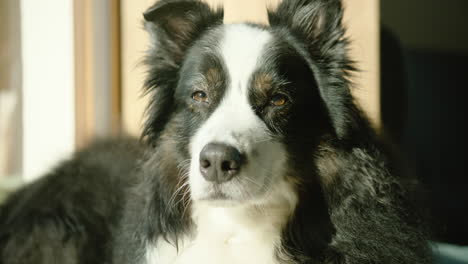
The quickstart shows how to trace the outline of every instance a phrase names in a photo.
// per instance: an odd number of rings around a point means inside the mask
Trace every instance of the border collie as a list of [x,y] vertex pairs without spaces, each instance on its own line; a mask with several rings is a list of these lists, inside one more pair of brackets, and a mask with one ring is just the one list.
[[214,264],[385,263],[430,263],[429,252],[417,208],[410,200],[408,191],[387,153],[351,96],[351,79],[354,67],[348,56],[348,41],[342,24],[343,8],[340,0],[285,0],[275,9],[268,12],[270,26],[251,24],[223,24],[223,11],[196,0],[161,0],[144,12],[145,26],[151,37],[151,45],[145,61],[149,69],[145,87],[152,100],[148,108],[142,143],[135,152],[127,153],[124,148],[96,147],[64,164],[51,175],[15,194],[2,210],[0,241],[3,263],[19,263]]

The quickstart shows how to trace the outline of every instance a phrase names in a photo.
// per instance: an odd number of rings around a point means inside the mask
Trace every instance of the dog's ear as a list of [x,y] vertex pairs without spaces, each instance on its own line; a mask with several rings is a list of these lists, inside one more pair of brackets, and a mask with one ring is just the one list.
[[348,58],[349,42],[345,35],[346,31],[342,23],[344,11],[341,0],[285,0],[274,10],[269,10],[268,15],[269,21],[271,26],[285,28],[290,32],[301,42],[301,46],[305,47],[313,65],[311,63],[311,69],[314,73],[319,86],[321,96],[327,108],[337,136],[341,138],[347,137],[356,122],[355,117],[359,111],[355,107],[350,90],[350,77],[355,70],[353,61]]
[[342,25],[343,10],[341,0],[284,0],[275,11],[269,10],[268,15],[269,21],[271,26],[282,25],[287,26],[291,30],[305,38],[310,44],[322,41],[338,40],[343,37],[344,33]]
[[201,34],[214,25],[221,24],[223,20],[223,9],[212,10],[206,3],[196,0],[160,0],[153,5],[143,14],[145,21],[145,27],[151,36],[151,40],[155,49],[159,49],[160,52],[164,51],[167,58],[176,64],[180,64],[187,50],[190,46]]
[[145,58],[144,63],[148,66],[147,77],[145,83],[145,92],[151,94],[151,99],[146,111],[146,121],[144,125],[143,136],[153,142],[155,141],[169,119],[174,107],[173,96],[178,79],[178,74],[187,51],[194,42],[204,33],[211,28],[223,23],[223,10],[220,8],[213,10],[205,3],[198,0],[159,0],[143,14],[145,27],[150,35],[151,46]]

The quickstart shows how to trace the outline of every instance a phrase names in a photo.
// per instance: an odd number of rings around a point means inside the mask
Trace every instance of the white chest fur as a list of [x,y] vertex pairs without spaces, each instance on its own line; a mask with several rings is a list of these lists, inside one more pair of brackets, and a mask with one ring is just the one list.
[[194,211],[194,219],[197,224],[197,230],[195,235],[183,238],[178,252],[174,246],[161,239],[154,245],[149,246],[147,250],[147,264],[244,264],[276,264],[293,263],[284,256],[279,257],[283,260],[278,260],[278,252],[281,252],[281,230],[287,218],[283,212],[272,210],[263,211],[256,208],[237,207],[233,208],[227,207],[215,207],[204,205],[197,205]]

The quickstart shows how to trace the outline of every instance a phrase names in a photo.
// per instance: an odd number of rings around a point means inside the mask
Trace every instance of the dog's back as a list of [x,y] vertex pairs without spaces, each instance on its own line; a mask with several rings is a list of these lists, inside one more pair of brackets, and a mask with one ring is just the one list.
[[2,206],[0,210],[0,263],[10,264],[19,263],[23,264],[54,263],[66,264],[71,263],[106,263],[107,253],[107,245],[114,227],[119,217],[119,209],[123,202],[124,187],[131,183],[134,170],[138,159],[142,154],[142,149],[137,140],[127,139],[120,139],[111,141],[99,142],[84,150],[75,154],[73,158],[64,162],[43,178],[31,184],[27,185],[11,196]]

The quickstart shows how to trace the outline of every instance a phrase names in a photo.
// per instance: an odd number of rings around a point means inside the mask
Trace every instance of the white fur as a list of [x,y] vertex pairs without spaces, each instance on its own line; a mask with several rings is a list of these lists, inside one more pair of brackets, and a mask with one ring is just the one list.
[[[285,179],[287,155],[283,144],[274,140],[264,122],[254,112],[248,100],[249,90],[249,80],[259,65],[267,44],[271,39],[270,33],[261,29],[245,25],[226,25],[220,48],[220,53],[228,71],[230,83],[222,100],[217,108],[200,128],[191,140],[190,148],[192,160],[189,175],[189,181],[192,203],[192,218],[196,226],[193,233],[181,239],[179,251],[172,245],[161,239],[154,245],[147,245],[147,264],[258,264],[292,263],[281,249],[281,233],[296,205],[297,199],[293,184]],[[224,143],[235,147],[242,153],[247,154],[248,161],[239,174],[230,181],[217,186],[234,201],[230,204],[203,200],[209,198],[214,186],[202,177],[199,167],[199,154],[203,147],[212,142]],[[278,260],[278,251],[282,261]]]
[[178,252],[174,246],[161,239],[154,245],[149,245],[147,251],[147,264],[267,264],[289,264],[293,263],[280,247],[281,231],[297,203],[297,199],[291,185],[284,181],[274,186],[277,190],[272,190],[271,195],[265,199],[263,206],[246,205],[230,207],[218,207],[206,202],[195,202],[193,219],[197,226],[196,232],[183,238]]

